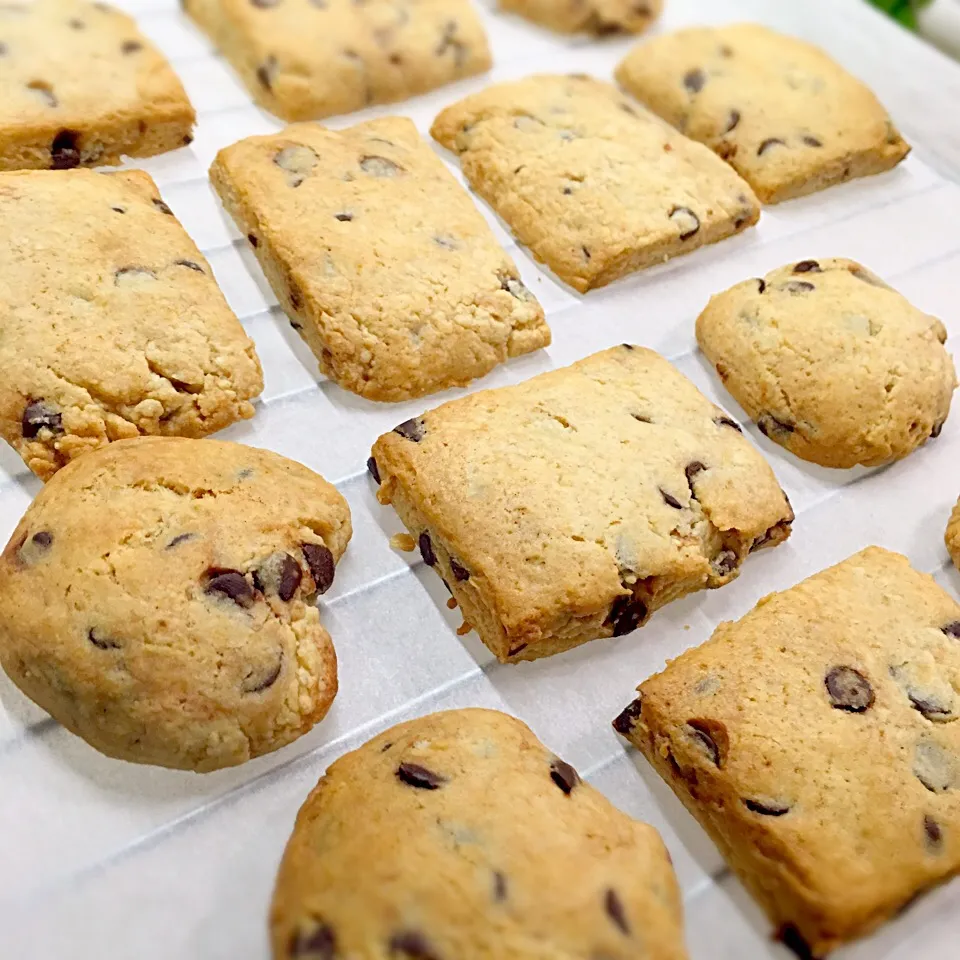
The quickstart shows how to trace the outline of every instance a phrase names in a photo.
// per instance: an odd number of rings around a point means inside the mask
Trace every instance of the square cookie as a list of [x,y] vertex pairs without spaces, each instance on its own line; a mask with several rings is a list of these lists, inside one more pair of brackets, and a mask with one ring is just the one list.
[[805,195],[854,178],[885,172],[900,162],[910,150],[872,92],[815,46],[753,23],[728,26],[691,28],[660,36],[638,46],[618,66],[614,75],[621,86],[686,135],[709,146],[745,177],[763,203],[775,203]]
[[722,239],[757,222],[760,207],[747,184],[705,148],[681,136],[609,85],[582,75],[541,75],[488,88],[447,108],[436,118],[431,133],[440,143],[460,154],[463,171],[471,185],[507,222],[519,240],[562,279],[581,292],[609,283],[627,274]]
[[500,661],[530,660],[556,653],[596,638],[625,635],[645,623],[654,610],[685,594],[730,583],[750,550],[781,542],[789,536],[793,513],[768,464],[742,435],[739,427],[661,356],[645,348],[621,345],[516,385],[477,393],[445,404],[377,439],[368,467],[380,484],[379,502],[391,503],[419,545],[424,561],[442,575],[468,622]]
[[210,267],[160,197],[150,176],[137,170],[105,174],[81,169],[66,172],[26,171],[0,174],[0,355],[0,435],[20,454],[28,466],[44,480],[75,457],[112,441],[146,434],[200,437],[254,414],[250,401],[262,391],[262,373],[253,345],[222,296]]
[[534,22],[562,33],[586,32],[599,36],[620,33],[642,33],[661,15],[664,0],[572,0],[500,0],[499,9],[516,13]]
[[474,380],[508,358],[546,346],[551,338],[540,306],[520,280],[515,265],[495,241],[488,225],[471,200],[408,119],[390,116],[336,132],[314,124],[294,125],[275,135],[249,138],[219,152],[210,176],[229,213],[247,236],[281,304],[319,360],[322,371],[346,389],[375,400],[398,401]]
[[123,155],[143,158],[191,143],[195,113],[180,82],[166,60],[138,30],[132,18],[102,3],[77,0],[35,0],[0,4],[0,170],[53,169],[120,164]]
[[842,943],[866,933],[899,912],[920,893],[960,870],[960,604],[901,556],[873,546],[787,590],[764,598],[741,621],[720,624],[710,641],[685,653],[639,687],[639,696],[613,724],[638,747],[708,833],[799,957],[820,957]]
[[396,102],[487,70],[491,60],[484,29],[469,0],[401,0],[362,2],[351,0],[184,0],[185,11],[207,32],[261,106],[287,121],[310,120],[355,111],[372,104]]
[[697,341],[729,391],[765,435],[803,459],[829,467],[875,466],[907,455],[933,437],[938,437],[949,412],[956,377],[952,358],[943,345],[948,335],[941,321],[923,313],[860,264],[847,259],[808,259],[774,270],[761,279],[749,279],[714,297],[696,321]]

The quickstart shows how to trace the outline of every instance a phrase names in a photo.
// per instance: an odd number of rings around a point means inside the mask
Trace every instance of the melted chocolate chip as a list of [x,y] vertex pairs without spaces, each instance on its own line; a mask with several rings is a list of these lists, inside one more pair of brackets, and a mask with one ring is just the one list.
[[405,931],[392,936],[389,943],[390,957],[397,956],[411,960],[439,960],[439,956],[433,949],[423,934],[415,931]]
[[636,699],[629,704],[614,720],[613,725],[614,730],[624,736],[628,736],[632,731],[638,720],[640,719],[642,710],[642,698],[638,695]]
[[804,144],[811,147],[815,148],[822,147],[822,141],[817,138],[813,136],[808,135],[804,135],[802,138]]
[[777,435],[787,435],[792,434],[795,430],[794,426],[775,417],[771,414],[765,413],[759,416],[757,420],[757,426],[764,435],[772,439],[776,439]]
[[333,929],[325,923],[319,923],[312,929],[308,931],[300,930],[292,937],[288,950],[290,960],[336,960],[336,939]]
[[550,770],[550,776],[553,781],[561,790],[566,795],[570,795],[573,790],[580,781],[579,773],[569,764],[559,758],[555,758],[551,763]]
[[850,666],[835,666],[828,671],[825,677],[825,684],[831,704],[834,708],[857,713],[863,713],[873,705],[875,698],[872,686],[864,674]]
[[925,815],[923,824],[925,836],[928,848],[934,851],[941,849],[943,838],[943,833],[940,824],[931,815]]
[[423,439],[426,431],[424,423],[421,419],[415,418],[403,422],[394,428],[393,432],[398,434],[402,437],[413,442],[418,443]]
[[940,722],[949,721],[955,718],[951,705],[943,702],[933,693],[924,694],[914,690],[909,690],[907,694],[912,706],[926,719],[932,722]]
[[81,157],[78,143],[80,134],[76,131],[65,129],[58,132],[54,138],[51,147],[51,169],[56,170],[72,169],[80,165]]
[[682,509],[682,503],[662,488],[659,488],[663,500],[665,504],[675,509]]
[[494,874],[494,881],[493,894],[495,902],[502,902],[507,899],[508,893],[507,880],[505,874],[497,870]]
[[692,493],[694,481],[699,474],[707,469],[705,465],[699,461],[692,461],[686,466],[685,471],[686,478]]
[[267,669],[257,671],[252,669],[244,679],[241,685],[241,691],[246,694],[261,692],[271,687],[277,680],[281,674],[284,657],[282,648],[275,664]]
[[258,238],[253,234],[251,233],[247,235],[248,241],[252,247],[257,248],[259,244]]
[[717,768],[722,767],[722,757],[720,748],[711,731],[711,724],[700,720],[692,719],[687,722],[687,732],[694,741],[707,755]]
[[691,93],[697,93],[701,91],[706,81],[706,75],[702,69],[698,68],[694,68],[685,74],[683,80],[684,87]]
[[742,428],[735,421],[728,417],[724,416],[721,416],[714,419],[714,423],[719,426],[729,427],[735,430],[739,433],[742,433]]
[[941,628],[941,631],[946,635],[953,638],[960,638],[960,621],[954,621]]
[[935,423],[931,431],[930,438],[934,439],[938,438],[941,434],[945,421],[942,421]]
[[400,781],[414,788],[431,791],[439,789],[446,782],[446,778],[418,764],[404,762],[399,765],[395,774]]
[[462,582],[470,579],[470,572],[458,562],[458,561],[451,557],[450,560],[450,567],[456,581]]
[[818,960],[807,943],[794,924],[784,924],[777,933],[776,937],[783,945],[794,953],[799,960]]
[[42,550],[48,549],[52,544],[54,539],[52,534],[47,531],[40,531],[32,536],[31,543],[36,547]]
[[623,595],[617,597],[613,602],[606,623],[613,626],[613,636],[618,637],[628,634],[637,629],[648,613],[648,609],[645,603],[632,595]]
[[335,219],[341,222],[351,222],[354,218],[352,213],[344,212],[335,215]]
[[152,201],[154,205],[158,209],[164,214],[170,216],[174,215],[172,210],[162,199],[154,198]]
[[734,109],[730,111],[727,124],[723,134],[731,133],[739,124],[742,118],[740,111]]
[[204,273],[203,269],[200,265],[193,261],[187,260],[177,260],[174,265],[179,265],[200,273]]
[[37,437],[41,430],[47,430],[56,435],[63,434],[62,415],[54,406],[43,400],[31,401],[24,410],[21,421],[22,436],[26,439],[32,439]]
[[792,294],[799,294],[811,292],[816,289],[815,285],[806,281],[789,281],[780,288]]
[[380,156],[372,156],[364,156],[359,162],[360,169],[364,172],[372,176],[383,178],[387,178],[394,177],[404,172],[402,168],[390,159]]
[[687,207],[678,206],[673,208],[668,216],[680,229],[680,233],[679,240],[684,241],[694,236],[700,229],[701,224],[699,216]]
[[92,645],[101,650],[120,649],[121,644],[116,641],[95,628],[88,629],[87,638]]
[[381,478],[375,458],[371,456],[367,461],[366,466],[369,473],[376,483],[379,485],[381,484]]
[[743,802],[750,811],[760,815],[774,817],[782,817],[790,811],[790,806],[781,803],[756,800],[757,799],[744,798]]
[[277,552],[266,558],[254,572],[253,577],[256,588],[265,594],[274,593],[284,602],[288,602],[293,598],[301,584],[303,575],[301,566],[294,557],[284,552]]
[[624,905],[617,893],[612,888],[607,890],[604,899],[604,908],[607,914],[616,927],[624,934],[630,935],[630,926],[628,922]]
[[418,542],[419,550],[424,563],[432,567],[438,562],[433,548],[431,539],[428,533],[424,531],[419,535]]
[[190,533],[183,533],[176,536],[167,544],[165,549],[169,550],[174,548],[181,544],[194,538],[196,534]]
[[143,48],[143,44],[134,40],[127,40],[122,44],[121,49],[123,54],[127,55],[141,51]]
[[725,549],[718,552],[711,562],[711,568],[715,576],[721,577],[725,577],[735,570],[739,564],[739,555],[733,550],[729,549]]
[[239,571],[219,568],[210,568],[206,574],[206,583],[204,589],[208,595],[218,594],[232,601],[240,607],[250,607],[254,600],[254,591],[244,574]]
[[776,138],[771,138],[764,141],[763,142],[758,149],[757,155],[761,156],[774,147],[778,145],[785,145],[785,143],[782,139]]
[[511,647],[508,651],[508,657],[512,657],[520,653],[527,648],[528,644],[526,643],[522,643],[514,647]]
[[301,548],[313,578],[316,594],[323,594],[327,592],[334,581],[335,573],[335,561],[332,553],[324,544],[302,543]]
[[808,273],[812,272],[817,273],[822,272],[821,268],[818,262],[814,260],[804,260],[796,264],[793,269],[793,273]]
[[767,287],[765,280],[761,278],[757,278],[758,287],[758,291],[761,295],[764,293]]

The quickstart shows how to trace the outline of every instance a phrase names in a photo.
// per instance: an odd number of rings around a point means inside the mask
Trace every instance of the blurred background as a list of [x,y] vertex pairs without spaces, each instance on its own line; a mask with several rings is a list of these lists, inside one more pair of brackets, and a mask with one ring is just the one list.
[[922,36],[956,58],[960,59],[960,0],[867,0],[894,18],[906,28],[916,31]]

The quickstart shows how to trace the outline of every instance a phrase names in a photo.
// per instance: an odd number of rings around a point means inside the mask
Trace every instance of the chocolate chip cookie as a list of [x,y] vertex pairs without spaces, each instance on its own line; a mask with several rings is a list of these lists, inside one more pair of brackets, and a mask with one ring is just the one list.
[[539,960],[574,957],[614,960],[684,960],[680,897],[668,855],[655,829],[619,812],[569,765],[549,752],[520,720],[495,711],[472,709],[433,714],[392,728],[334,763],[302,806],[280,868],[270,917],[274,960],[390,957],[399,960]]
[[147,438],[114,443],[68,465],[49,482],[26,513],[0,557],[0,663],[17,686],[64,725],[103,753],[126,760],[204,772],[240,763],[283,746],[309,730],[326,714],[337,690],[336,655],[312,599],[328,590],[352,531],[348,505],[331,485],[307,468],[270,452],[227,443],[174,438]]
[[516,13],[534,22],[562,33],[586,32],[599,36],[620,33],[642,33],[660,16],[664,0],[576,0],[500,0],[499,9]]
[[803,459],[830,467],[874,466],[905,457],[943,429],[957,380],[952,358],[943,346],[948,334],[940,320],[922,313],[865,267],[846,259],[805,259],[772,271],[763,278],[747,280],[712,298],[697,321],[697,340],[726,387],[765,435]]
[[960,871],[960,604],[901,556],[873,546],[787,590],[764,598],[741,621],[720,624],[710,641],[672,661],[665,671],[639,685],[639,696],[613,724],[636,745],[699,821],[800,957],[820,957],[842,943],[864,934],[899,912],[919,894]]

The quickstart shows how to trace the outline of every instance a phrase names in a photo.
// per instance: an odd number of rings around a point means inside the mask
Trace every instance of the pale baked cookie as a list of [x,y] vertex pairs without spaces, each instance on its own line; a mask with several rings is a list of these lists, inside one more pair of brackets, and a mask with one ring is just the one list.
[[609,283],[627,274],[722,239],[757,222],[760,206],[747,184],[707,149],[681,136],[609,85],[582,75],[541,75],[490,87],[445,109],[435,120],[431,133],[438,141],[459,154],[464,174],[475,190],[505,219],[519,240],[566,282],[581,292]]
[[0,170],[27,169],[68,169],[74,167],[119,164],[123,156],[146,157],[191,143],[195,113],[178,78],[159,51],[139,32],[132,18],[104,3],[79,0],[12,0],[0,4]]
[[469,0],[207,0],[184,0],[185,11],[208,33],[259,104],[287,121],[316,119],[357,110],[372,104],[399,101],[487,70],[492,63],[483,27]]
[[696,322],[697,340],[725,385],[765,435],[803,459],[830,467],[875,466],[907,455],[931,438],[938,436],[948,415],[956,378],[952,357],[942,346],[948,336],[942,322],[923,313],[860,264],[844,259],[804,260],[770,272],[764,278],[747,280],[712,298]]
[[960,604],[901,556],[873,546],[781,593],[769,595],[737,623],[722,623],[707,643],[678,657],[663,672],[641,684],[638,697],[615,722],[614,727],[638,747],[708,833],[799,957],[818,957],[892,918],[920,893],[960,870]]
[[19,524],[0,559],[0,663],[17,686],[67,728],[110,757],[202,772],[240,763],[283,746],[309,730],[326,714],[337,690],[335,651],[312,600],[328,589],[352,531],[347,503],[328,482],[305,467],[270,452],[227,443],[176,438],[146,438],[118,442],[70,464],[44,488]]
[[815,46],[754,23],[719,27],[695,27],[660,36],[638,46],[619,65],[614,75],[623,87],[686,135],[707,145],[727,161],[750,183],[761,202],[774,203],[808,194],[851,179],[890,170],[909,153],[909,148],[872,92]]
[[499,0],[499,9],[516,13],[532,21],[562,33],[584,32],[599,35],[619,33],[643,33],[662,12],[664,0]]
[[958,501],[949,520],[945,535],[945,542],[953,562],[958,569],[960,569],[960,501]]
[[662,357],[650,350],[624,344],[514,386],[485,391],[447,403],[377,439],[368,467],[381,486],[377,497],[394,508],[419,545],[423,559],[443,577],[468,622],[500,661],[528,660],[550,655],[597,638],[624,635],[643,625],[655,610],[682,595],[731,582],[749,551],[784,541],[794,515],[768,464],[740,433],[740,428]]
[[34,171],[0,174],[0,408],[0,435],[17,450],[29,467],[45,480],[71,459],[111,441],[146,434],[202,436],[254,414],[250,400],[262,392],[262,373],[253,345],[221,294],[209,266],[161,198],[150,176],[137,170],[105,174],[77,170],[58,173]]
[[497,711],[469,709],[434,714],[391,728],[333,764],[302,806],[279,871],[270,918],[274,960],[332,960],[336,958],[394,958],[398,960],[541,960],[577,957],[613,960],[685,960],[679,892],[666,849],[655,829],[622,813],[542,745],[523,722]]
[[320,362],[321,369],[343,387],[370,399],[397,401],[472,381],[508,358],[548,345],[551,337],[541,307],[520,280],[515,265],[496,242],[482,214],[408,119],[390,116],[336,132],[311,123],[292,126],[276,135],[249,138],[219,152],[210,176],[229,213],[246,234],[281,304]]

